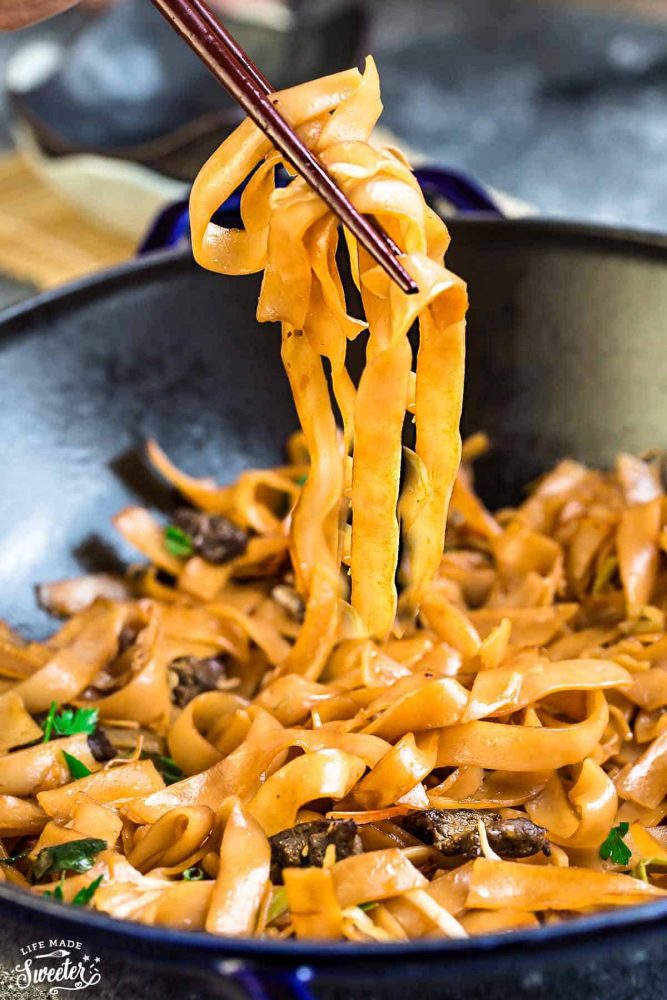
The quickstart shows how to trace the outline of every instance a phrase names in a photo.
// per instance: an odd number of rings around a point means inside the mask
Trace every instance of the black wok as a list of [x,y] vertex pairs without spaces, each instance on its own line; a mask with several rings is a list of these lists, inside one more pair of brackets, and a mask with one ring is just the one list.
[[[191,472],[231,479],[244,467],[275,463],[295,417],[274,331],[254,323],[257,279],[230,279],[198,271],[185,250],[146,258],[6,312],[0,319],[0,616],[37,637],[49,629],[49,619],[35,606],[32,584],[93,568],[107,568],[133,555],[119,544],[108,524],[113,513],[138,495],[165,510],[173,498],[143,467],[137,452],[146,436],[154,435],[176,462]],[[497,447],[478,469],[482,493],[492,505],[516,499],[523,485],[564,454],[605,464],[619,451],[667,445],[665,394],[667,383],[667,239],[543,222],[462,221],[452,224],[453,244],[448,261],[468,281],[471,299],[464,431],[487,429]],[[23,960],[19,949],[33,941],[67,936],[101,958],[102,981],[87,996],[250,996],[404,997],[418,991],[465,1000],[539,997],[597,1000],[662,1000],[667,962],[667,903],[592,917],[534,932],[457,942],[418,942],[405,946],[306,945],[217,939],[124,923],[24,894],[0,883],[0,959],[7,971]]]

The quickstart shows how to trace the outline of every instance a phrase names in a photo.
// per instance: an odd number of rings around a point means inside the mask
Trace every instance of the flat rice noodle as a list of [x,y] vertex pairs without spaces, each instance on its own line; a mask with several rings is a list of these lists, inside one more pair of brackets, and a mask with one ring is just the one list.
[[[550,771],[527,771],[522,773],[503,771],[491,771],[486,774],[477,768],[465,768],[472,773],[469,777],[470,785],[476,786],[470,790],[467,782],[461,780],[456,784],[447,784],[448,779],[439,786],[429,789],[428,796],[431,807],[444,809],[461,808],[493,809],[514,807],[529,804],[544,788],[549,779]],[[482,776],[481,781],[476,777],[481,772]]]
[[626,670],[609,660],[582,659],[562,660],[555,663],[545,660],[539,660],[532,665],[519,663],[481,672],[476,675],[468,704],[462,718],[463,722],[506,714],[517,710],[556,693],[564,691],[588,691],[615,688],[628,689],[633,680]]
[[72,817],[66,826],[81,836],[104,840],[109,848],[113,849],[122,832],[123,822],[112,807],[103,806],[95,802],[81,799],[72,810]]
[[349,857],[336,863],[331,870],[337,899],[342,908],[367,902],[389,898],[411,889],[424,887],[428,885],[426,878],[419,872],[403,854],[400,849],[392,848]]
[[533,866],[506,861],[495,861],[479,858],[472,863],[472,871],[466,904],[468,908],[500,910],[510,909],[533,912],[549,910],[585,910],[591,908],[633,905],[664,897],[667,892],[630,876],[571,867],[561,868],[546,866]]
[[203,931],[206,927],[206,922],[214,889],[214,883],[207,880],[200,881],[183,881],[170,884],[167,891],[159,896],[153,910],[152,922],[157,926],[162,926],[185,931]]
[[549,577],[562,562],[562,551],[557,542],[545,535],[531,530],[519,522],[513,522],[502,533],[498,533],[491,543],[491,548],[501,577],[507,585],[512,585],[516,579],[535,572],[542,577]]
[[359,783],[354,793],[355,800],[366,809],[376,810],[394,804],[425,778],[434,767],[438,744],[437,734],[433,733],[422,734],[416,739],[412,733],[407,733],[397,743]]
[[478,765],[484,768],[524,772],[534,770],[536,761],[547,761],[555,769],[580,762],[592,753],[603,734],[609,715],[607,703],[601,691],[587,695],[588,716],[581,722],[566,726],[536,728],[531,726],[513,726],[481,721],[454,725],[442,730],[436,766]]
[[657,498],[652,501],[628,508],[623,511],[617,533],[616,542],[620,574],[628,607],[630,614],[635,614],[645,605],[649,604],[656,578],[658,563],[661,514],[661,499]]
[[287,894],[290,916],[297,938],[316,939],[336,939],[343,936],[343,920],[340,906],[336,897],[331,869],[308,867],[306,868],[288,868],[283,870],[283,877]]
[[557,832],[552,832],[548,824],[545,824],[553,840],[564,847],[595,848],[602,844],[614,823],[618,807],[618,797],[613,781],[593,759],[588,759],[583,762],[579,775],[573,786],[568,791],[567,796],[579,818],[576,830],[567,837],[559,837]]
[[30,676],[47,662],[53,656],[52,651],[38,643],[33,643],[21,645],[0,636],[0,676],[17,680],[21,680]]
[[440,639],[460,652],[463,658],[472,658],[479,652],[481,641],[479,634],[471,619],[470,612],[465,613],[447,600],[444,595],[432,590],[427,595],[422,604],[422,614],[426,621],[435,631]]
[[206,806],[192,806],[173,810],[165,814],[154,824],[150,826],[128,855],[128,862],[139,871],[145,873],[154,868],[175,868],[182,864],[188,864],[193,855],[200,849],[212,832],[216,815]]
[[579,656],[586,657],[594,649],[606,646],[619,635],[617,628],[605,628],[594,627],[585,628],[564,636],[551,643],[545,652],[550,659],[556,661],[572,659]]
[[100,771],[94,774],[71,782],[62,787],[37,793],[38,803],[50,817],[65,820],[69,818],[81,795],[102,804],[111,803],[123,804],[135,797],[141,797],[164,787],[164,782],[151,760],[141,760]]
[[616,780],[616,788],[621,797],[630,799],[642,806],[653,809],[657,808],[667,793],[667,731],[664,731],[647,747],[635,763],[629,765],[621,771]]
[[187,775],[197,774],[210,768],[221,759],[222,754],[208,737],[213,726],[222,723],[228,726],[230,716],[239,709],[248,708],[248,701],[230,692],[210,691],[198,695],[189,702],[170,727],[168,734],[169,752],[179,768]]
[[649,829],[637,822],[631,824],[628,838],[634,849],[632,853],[645,860],[659,861],[663,863],[667,863],[667,843],[665,843],[665,828],[659,827]]
[[[365,727],[364,731],[391,741],[409,732],[439,728],[451,725],[460,719],[468,698],[466,690],[454,678],[441,678],[433,681],[425,681],[419,686],[402,694],[373,721]],[[366,712],[373,713],[375,702],[368,707]],[[403,686],[403,680],[394,685],[394,690]],[[405,678],[406,683],[419,678]]]
[[154,565],[172,575],[178,577],[183,567],[183,561],[170,554],[166,547],[164,537],[164,528],[146,509],[136,506],[126,508],[114,517],[113,522],[115,528],[125,540],[139,551]]
[[168,665],[174,657],[174,649],[164,639],[159,605],[152,604],[147,610],[149,617],[147,626],[141,631],[133,648],[131,667],[132,673],[131,679],[120,689],[103,698],[85,700],[85,707],[98,709],[100,719],[107,720],[118,719],[133,720],[142,725],[164,732],[171,714],[171,704],[168,677]]
[[62,704],[77,698],[92,682],[96,674],[116,654],[120,632],[125,620],[126,612],[123,605],[98,600],[88,609],[71,621],[76,624],[76,636],[68,647],[59,649],[47,663],[13,689],[22,699],[25,707],[30,713],[48,710],[52,701]]
[[0,757],[0,795],[21,796],[30,796],[47,789],[56,789],[71,780],[71,775],[63,754],[64,751],[75,757],[91,770],[99,770],[100,765],[93,758],[88,743],[86,733],[38,744]]
[[278,678],[265,686],[255,699],[255,703],[267,710],[285,726],[293,726],[307,718],[312,708],[331,698],[331,689],[327,686],[308,680],[298,675],[290,674]]
[[467,482],[460,468],[452,489],[451,504],[451,509],[462,518],[469,529],[487,539],[491,539],[499,535],[502,530],[496,520],[484,506]]
[[26,799],[10,795],[0,794],[0,838],[31,836],[39,833],[48,821],[48,816],[39,805]]
[[324,797],[340,800],[347,796],[366,770],[366,763],[360,758],[339,750],[326,749],[304,754],[287,763],[267,779],[248,804],[248,813],[254,817],[269,836],[293,826],[299,809],[308,802]]
[[221,601],[215,601],[206,605],[207,610],[223,624],[231,624],[239,627],[265,654],[269,662],[274,665],[283,661],[290,651],[290,646],[280,635],[276,629],[265,622],[260,621],[245,614],[236,608]]
[[662,490],[659,470],[657,464],[652,464],[636,456],[626,453],[618,453],[615,462],[615,471],[622,487],[625,501],[628,505],[635,505],[649,502],[662,496]]
[[550,837],[558,837],[562,840],[566,840],[574,835],[579,828],[580,818],[571,799],[568,797],[561,778],[558,772],[553,772],[542,789],[525,804],[526,812],[532,821],[548,830]]
[[206,921],[206,930],[217,935],[250,935],[254,932],[262,900],[269,882],[271,851],[267,838],[258,823],[243,808],[239,801],[235,801],[226,822],[220,850],[220,862]]
[[229,563],[222,565],[215,565],[207,561],[200,556],[194,555],[187,559],[178,576],[177,586],[181,591],[202,601],[212,601],[218,596],[231,577],[234,567]]
[[512,646],[517,647],[545,646],[561,633],[564,627],[574,616],[578,609],[578,605],[573,603],[562,603],[551,607],[529,608],[513,607],[476,609],[468,612],[467,617],[483,639],[506,618],[510,621],[512,628]]
[[42,738],[43,733],[41,729],[24,708],[21,697],[14,691],[8,691],[0,696],[0,755],[3,755],[13,748],[30,743]]
[[236,795],[243,799],[251,798],[258,790],[263,776],[280,754],[292,747],[297,747],[310,754],[322,750],[339,750],[346,754],[360,758],[367,766],[372,767],[391,748],[388,743],[376,737],[363,734],[345,733],[323,728],[312,730],[284,730],[276,720],[264,713],[275,728],[274,732],[263,732],[253,739],[252,729],[246,740],[229,756],[204,772],[194,775],[146,797],[141,796],[123,806],[123,812],[129,819],[140,823],[153,822],[165,812],[180,805],[201,804],[217,809],[226,797]]
[[535,929],[540,926],[539,921],[532,913],[508,909],[501,911],[470,910],[461,917],[461,925],[470,936],[489,934],[505,933],[517,930]]
[[632,677],[632,685],[624,691],[625,696],[636,705],[649,711],[667,706],[667,669],[661,665]]

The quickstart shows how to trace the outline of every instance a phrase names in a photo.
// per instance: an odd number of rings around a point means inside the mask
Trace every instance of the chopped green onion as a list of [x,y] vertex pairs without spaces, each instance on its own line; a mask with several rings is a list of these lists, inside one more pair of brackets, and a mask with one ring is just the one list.
[[47,742],[50,740],[53,729],[55,716],[57,709],[57,703],[52,700],[43,727],[44,731],[43,742]]
[[72,779],[77,780],[88,776],[92,774],[92,771],[80,760],[74,756],[63,750],[62,753],[71,775]]
[[266,921],[268,925],[288,911],[288,905],[287,889],[283,886],[274,887],[272,899],[268,909]]
[[62,902],[64,901],[63,888],[65,876],[63,872],[60,882],[53,891],[48,890],[43,893],[44,896],[53,898],[55,901]]
[[184,531],[175,525],[171,524],[165,528],[164,535],[164,542],[166,550],[174,557],[183,559],[189,557],[194,551],[193,539]]
[[72,905],[86,906],[91,901],[96,891],[103,879],[103,875],[100,875],[88,885],[79,890],[72,899]]
[[184,870],[182,874],[183,881],[199,881],[205,879],[205,874],[203,870],[197,866],[193,866]]
[[0,865],[13,865],[26,857],[30,854],[31,848],[26,848],[25,850],[15,855],[5,858],[0,858]]

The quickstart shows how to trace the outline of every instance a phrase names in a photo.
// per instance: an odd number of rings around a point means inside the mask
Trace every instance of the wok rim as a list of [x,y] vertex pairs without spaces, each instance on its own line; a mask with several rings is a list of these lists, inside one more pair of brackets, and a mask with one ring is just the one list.
[[[141,945],[152,952],[157,946],[170,949],[175,961],[187,965],[208,957],[216,973],[224,973],[225,961],[271,962],[274,968],[292,968],[311,964],[318,970],[326,969],[329,962],[340,973],[340,958],[354,959],[354,968],[347,967],[346,976],[371,968],[375,973],[380,962],[390,957],[413,961],[441,957],[451,962],[543,957],[554,951],[592,946],[604,942],[606,948],[627,937],[629,930],[642,935],[667,921],[667,898],[647,904],[624,907],[554,925],[472,937],[462,940],[427,939],[404,942],[378,943],[274,941],[252,938],[224,938],[200,931],[186,931],[117,919],[95,911],[62,905],[50,899],[6,883],[0,885],[0,903],[6,916],[38,917],[50,922],[56,933],[72,933],[76,929],[102,935],[112,948]],[[667,233],[535,217],[511,220],[476,215],[446,221],[453,231],[468,231],[506,242],[531,238],[574,249],[598,248],[615,254],[655,258],[667,267]],[[79,300],[109,294],[132,279],[141,280],[182,266],[195,266],[188,245],[154,252],[38,294],[0,311],[0,349],[6,336],[26,334],[25,321],[52,307],[75,308]]]

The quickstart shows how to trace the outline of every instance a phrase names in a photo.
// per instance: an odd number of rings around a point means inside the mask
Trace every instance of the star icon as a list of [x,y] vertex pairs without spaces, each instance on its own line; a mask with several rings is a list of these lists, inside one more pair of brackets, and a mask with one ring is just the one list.
[[83,956],[83,961],[86,963],[90,961],[88,954]]

